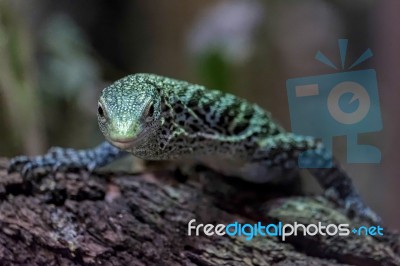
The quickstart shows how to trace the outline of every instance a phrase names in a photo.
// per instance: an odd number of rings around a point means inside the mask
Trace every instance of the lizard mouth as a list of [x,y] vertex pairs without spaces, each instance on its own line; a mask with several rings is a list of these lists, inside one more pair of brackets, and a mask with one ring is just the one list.
[[143,141],[146,137],[146,136],[145,132],[143,132],[138,135],[134,137],[119,139],[121,138],[114,138],[106,137],[109,142],[116,147],[122,150],[128,150],[136,146]]
[[111,144],[118,148],[123,149],[121,150],[127,149],[133,147],[137,140],[137,138],[132,138],[130,139],[122,139],[124,140],[118,139],[108,139]]

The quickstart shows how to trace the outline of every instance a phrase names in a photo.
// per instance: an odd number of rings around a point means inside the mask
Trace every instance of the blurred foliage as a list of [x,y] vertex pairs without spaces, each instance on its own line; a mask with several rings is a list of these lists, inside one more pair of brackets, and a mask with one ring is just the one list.
[[43,75],[41,75],[41,88],[53,96],[70,99],[81,94],[79,90],[86,90],[94,86],[96,80],[99,80],[99,69],[98,64],[91,55],[89,45],[84,33],[69,16],[62,15],[55,15],[47,21],[44,29],[42,41],[45,52],[43,60]]
[[[30,34],[24,22],[20,20],[18,14],[7,1],[0,1],[0,53],[1,57],[0,64],[0,92],[3,99],[2,103],[2,117],[6,128],[0,128],[1,132],[8,132],[12,134],[8,135],[10,146],[1,145],[2,149],[12,148],[23,149],[27,154],[43,151],[44,141],[42,135],[41,107],[40,100],[36,91],[37,87],[37,83],[35,74],[36,64],[32,50],[34,46],[32,42]],[[3,136],[1,141],[4,142],[7,136]],[[29,138],[25,138],[28,134]]]
[[200,77],[201,83],[210,87],[227,92],[232,91],[235,82],[234,69],[244,65],[252,57],[256,43],[256,34],[263,20],[263,7],[261,3],[257,1],[231,0],[222,0],[214,3],[201,12],[195,21],[188,35],[187,44],[188,49],[197,66],[196,70]]
[[[2,132],[11,133],[3,135],[1,141],[12,145],[0,145],[0,153],[16,154],[17,149],[22,153],[37,154],[46,151],[46,142],[65,144],[73,143],[77,146],[86,144],[92,146],[95,142],[87,144],[88,140],[93,138],[91,132],[97,131],[95,116],[95,110],[100,82],[100,73],[97,62],[90,53],[90,47],[84,33],[68,15],[53,14],[49,19],[43,21],[41,28],[37,30],[36,35],[32,32],[34,26],[29,24],[29,16],[23,16],[25,11],[18,6],[7,1],[1,1],[0,50],[3,60],[0,61],[0,83],[1,99],[4,103],[2,112],[5,128]],[[88,120],[93,120],[92,124],[84,123]]]
[[232,90],[233,75],[232,66],[229,62],[226,61],[219,51],[211,51],[205,55],[200,57],[197,64],[198,68],[198,72],[201,78],[203,84],[208,87],[218,89],[222,91],[228,92]]

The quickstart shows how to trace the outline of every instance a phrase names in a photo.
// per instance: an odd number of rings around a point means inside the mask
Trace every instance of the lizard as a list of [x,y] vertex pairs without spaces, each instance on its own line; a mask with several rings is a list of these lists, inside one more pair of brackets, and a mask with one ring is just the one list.
[[251,182],[262,183],[275,181],[283,176],[290,176],[299,171],[298,160],[301,153],[310,150],[319,155],[319,168],[308,168],[324,190],[324,196],[341,206],[348,215],[358,215],[372,222],[380,222],[380,217],[363,202],[351,179],[334,158],[329,157],[321,141],[310,136],[297,135],[286,131],[273,119],[270,113],[259,106],[229,93],[208,89],[203,86],[153,74],[138,73],[124,77],[104,89],[98,101],[97,113],[100,130],[104,134],[106,141],[91,149],[51,148],[46,155],[31,157],[19,155],[10,161],[9,172],[19,171],[25,176],[32,175],[37,167],[53,171],[60,168],[84,168],[90,171],[108,164],[121,157],[131,154],[144,160],[197,161],[225,175],[238,177]]

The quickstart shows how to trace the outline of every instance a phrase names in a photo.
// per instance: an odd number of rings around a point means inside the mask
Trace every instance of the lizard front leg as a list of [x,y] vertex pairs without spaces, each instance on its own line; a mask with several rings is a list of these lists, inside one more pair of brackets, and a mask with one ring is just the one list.
[[322,167],[331,166],[328,168],[310,168],[308,169],[325,191],[324,195],[329,199],[337,203],[341,206],[345,208],[348,214],[356,214],[366,218],[370,221],[376,223],[380,221],[380,217],[364,204],[347,174],[343,171],[339,165],[324,148],[322,143],[311,137],[300,136],[290,133],[282,133],[275,136],[271,136],[259,142],[259,146],[255,151],[251,161],[245,165],[243,169],[260,169],[263,167],[273,172],[283,168],[283,171],[292,172],[298,167],[298,161],[299,157],[303,152],[313,150],[313,154],[318,155],[315,159],[319,161],[313,162]]
[[79,150],[56,147],[50,149],[46,155],[32,157],[24,156],[19,156],[11,159],[9,167],[9,172],[19,171],[23,176],[28,177],[35,173],[35,170],[39,168],[43,169],[47,172],[55,171],[59,169],[77,169],[82,168],[91,171],[94,169],[108,164],[115,160],[128,154],[111,145],[109,142],[105,142],[91,149]]

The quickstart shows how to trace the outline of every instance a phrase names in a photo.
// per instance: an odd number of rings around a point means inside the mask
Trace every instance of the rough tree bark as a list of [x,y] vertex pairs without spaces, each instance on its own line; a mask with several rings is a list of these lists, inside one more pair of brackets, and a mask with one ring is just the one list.
[[400,265],[400,238],[398,234],[386,229],[384,237],[377,238],[365,236],[331,237],[292,237],[283,242],[276,237],[255,237],[250,242],[240,237],[218,236],[187,236],[187,223],[192,219],[196,219],[196,223],[230,223],[234,221],[249,223],[260,221],[267,223],[276,221],[311,223],[322,222],[360,224],[357,220],[349,220],[331,204],[320,197],[296,195],[296,191],[288,191],[285,187],[252,185],[238,180],[223,178],[209,172],[198,172],[197,177],[182,181],[165,173],[152,172],[135,175],[125,173],[99,172],[90,175],[85,172],[59,172],[29,180],[24,179],[18,174],[7,174],[6,169],[8,161],[0,159],[0,265],[341,265],[345,264],[360,265]]

